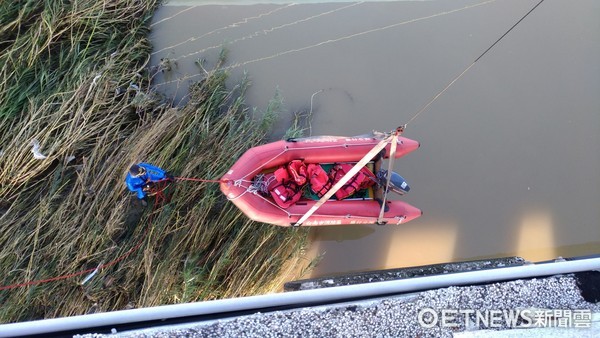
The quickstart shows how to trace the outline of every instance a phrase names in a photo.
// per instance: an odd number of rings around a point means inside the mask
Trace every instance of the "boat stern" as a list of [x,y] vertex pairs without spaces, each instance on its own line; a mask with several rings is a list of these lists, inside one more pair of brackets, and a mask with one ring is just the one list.
[[[420,147],[420,143],[417,141],[403,137],[399,137],[397,141],[397,146],[395,156],[395,158],[399,158],[404,156],[414,151]],[[388,158],[391,151],[391,146],[389,143],[386,147],[386,158]]]
[[423,215],[423,211],[422,210],[411,205],[407,204],[406,217],[402,222],[403,223],[405,223],[418,218],[422,216]]
[[418,218],[423,214],[422,210],[402,201],[388,201],[389,211],[386,212],[384,216],[388,221],[387,224],[403,224]]

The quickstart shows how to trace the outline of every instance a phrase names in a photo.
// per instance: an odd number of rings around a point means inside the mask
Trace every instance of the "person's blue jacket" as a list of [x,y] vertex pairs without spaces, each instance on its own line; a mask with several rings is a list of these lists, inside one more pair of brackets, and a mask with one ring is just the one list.
[[160,168],[147,163],[142,162],[137,164],[139,166],[144,168],[145,172],[143,175],[135,177],[128,173],[125,181],[129,190],[136,193],[139,199],[144,199],[147,194],[143,189],[145,185],[151,182],[156,182],[161,180],[167,178],[167,174],[164,170]]

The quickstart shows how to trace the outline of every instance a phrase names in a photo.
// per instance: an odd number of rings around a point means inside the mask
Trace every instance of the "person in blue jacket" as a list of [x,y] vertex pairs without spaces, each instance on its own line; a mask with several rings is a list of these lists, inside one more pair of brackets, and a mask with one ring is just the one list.
[[131,166],[125,180],[127,186],[130,191],[135,192],[138,198],[142,201],[142,205],[147,206],[147,190],[156,182],[164,180],[174,181],[174,177],[166,171],[160,168],[144,162],[140,162]]

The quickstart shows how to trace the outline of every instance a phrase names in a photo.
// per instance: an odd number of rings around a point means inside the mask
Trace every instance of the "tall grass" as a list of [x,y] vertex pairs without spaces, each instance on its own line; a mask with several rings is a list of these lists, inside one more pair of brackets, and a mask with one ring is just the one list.
[[[58,281],[0,291],[0,322],[9,322],[182,302],[257,294],[279,290],[286,279],[297,276],[300,267],[308,264],[302,255],[307,233],[305,229],[286,229],[251,222],[224,198],[215,183],[179,182],[169,188],[172,200],[156,209],[143,208],[125,188],[123,181],[128,167],[133,163],[144,160],[164,167],[178,176],[212,178],[220,177],[247,148],[262,142],[270,131],[279,104],[276,99],[260,117],[251,116],[243,101],[248,82],[244,80],[231,90],[225,87],[226,73],[217,69],[206,73],[204,79],[192,85],[189,103],[180,108],[172,108],[148,88],[152,77],[146,69],[151,47],[147,39],[147,25],[158,1],[33,1],[0,3],[0,62],[4,65],[0,78],[0,286],[70,274],[105,264],[125,255],[140,242],[142,246],[115,264],[106,267],[84,285],[80,284],[85,275]],[[33,139],[38,140],[47,159],[34,159],[30,150]]]

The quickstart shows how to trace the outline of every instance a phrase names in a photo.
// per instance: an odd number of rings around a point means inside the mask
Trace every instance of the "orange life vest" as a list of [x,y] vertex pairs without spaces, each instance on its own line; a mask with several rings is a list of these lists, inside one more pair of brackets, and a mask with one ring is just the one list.
[[287,170],[289,174],[296,184],[302,186],[307,182],[307,168],[305,164],[300,160],[293,160],[287,164]]
[[302,186],[307,182],[307,173],[305,164],[300,160],[293,160],[285,166],[279,167],[273,174],[269,174],[265,176],[266,181],[272,180],[267,189],[277,204],[282,208],[288,208],[299,200],[302,194]]
[[[368,168],[364,167],[335,193],[336,199],[341,200],[350,196],[359,190],[367,188],[373,185],[375,177],[371,171]],[[351,164],[341,163],[343,164],[337,164],[329,171],[329,177],[333,185],[337,182],[348,172],[352,169],[353,165]]]
[[310,188],[319,198],[326,194],[326,192],[330,189],[332,185],[331,181],[329,177],[323,168],[318,164],[308,164],[307,169],[309,180]]

